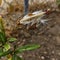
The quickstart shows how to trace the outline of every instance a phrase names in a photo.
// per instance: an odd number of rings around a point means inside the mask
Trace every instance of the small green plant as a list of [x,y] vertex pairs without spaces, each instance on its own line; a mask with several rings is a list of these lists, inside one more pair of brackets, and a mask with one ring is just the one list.
[[11,38],[7,39],[6,37],[5,30],[3,25],[3,21],[1,17],[0,18],[0,58],[5,56],[6,58],[7,56],[7,60],[22,60],[21,57],[20,58],[17,54],[21,53],[25,51],[32,50],[36,49],[40,47],[40,45],[32,44],[31,46],[30,44],[28,45],[17,47],[16,48],[16,44],[13,48],[14,49],[11,49],[11,45],[12,43],[10,42],[14,42],[18,39],[14,38]]
[[60,0],[56,0],[57,5],[60,5]]

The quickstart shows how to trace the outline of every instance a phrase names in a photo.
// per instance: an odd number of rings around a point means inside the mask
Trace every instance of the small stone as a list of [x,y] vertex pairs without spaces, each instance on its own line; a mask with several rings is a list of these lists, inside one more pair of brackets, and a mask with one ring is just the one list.
[[52,60],[57,60],[54,58],[52,58]]
[[60,36],[57,36],[56,39],[58,45],[60,45]]
[[58,54],[60,57],[60,52]]
[[43,56],[41,56],[41,59],[44,60],[46,58]]
[[44,53],[45,54],[47,54],[46,50]]
[[52,51],[52,55],[53,54],[56,52]]
[[49,34],[49,37],[51,37],[51,34]]
[[19,56],[22,58],[22,55]]

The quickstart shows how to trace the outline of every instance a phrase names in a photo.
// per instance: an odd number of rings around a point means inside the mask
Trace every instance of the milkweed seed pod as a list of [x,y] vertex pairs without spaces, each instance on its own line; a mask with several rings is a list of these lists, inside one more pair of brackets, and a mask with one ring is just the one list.
[[36,25],[37,28],[40,24],[40,23],[45,24],[45,21],[49,21],[46,19],[42,19],[42,18],[46,12],[45,12],[41,10],[40,11],[36,11],[32,13],[26,15],[20,20],[20,24],[25,25],[28,30],[31,26]]
[[43,11],[43,10],[36,11],[32,13],[30,13],[26,15],[20,20],[20,24],[24,25],[24,27],[25,25],[27,29],[31,28],[32,26],[39,27],[41,23],[42,24],[44,25],[48,23],[46,22],[50,20],[48,19],[46,19],[42,18],[46,15],[44,14],[50,14],[51,12],[51,10],[49,8],[47,11]]

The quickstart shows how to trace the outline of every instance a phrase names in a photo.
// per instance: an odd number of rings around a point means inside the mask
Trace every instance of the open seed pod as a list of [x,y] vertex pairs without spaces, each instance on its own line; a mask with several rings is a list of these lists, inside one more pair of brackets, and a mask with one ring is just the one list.
[[49,20],[45,19],[43,19],[43,16],[46,14],[50,14],[51,12],[51,10],[49,9],[45,11],[39,10],[41,11],[36,11],[32,13],[30,13],[26,15],[20,20],[20,24],[27,26],[27,28],[31,27],[36,25],[37,28],[40,24],[40,23],[45,24],[45,22]]
[[32,25],[40,23],[41,18],[43,17],[46,12],[44,12],[41,10],[39,11],[35,11],[37,12],[30,13],[25,16],[20,20],[20,24],[27,25],[28,29],[30,26],[34,26]]
[[25,15],[27,16],[22,17],[24,18],[20,20],[20,24],[26,25],[24,24],[30,24],[31,22],[31,24],[35,22],[36,21],[38,21],[34,19],[39,18],[41,17],[46,13],[41,11],[37,11],[32,13]]

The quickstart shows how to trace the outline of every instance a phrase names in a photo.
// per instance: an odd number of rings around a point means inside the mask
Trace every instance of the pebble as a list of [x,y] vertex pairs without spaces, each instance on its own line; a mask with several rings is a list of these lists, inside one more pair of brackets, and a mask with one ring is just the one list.
[[53,54],[56,52],[52,51],[52,55]]
[[20,55],[21,58],[24,56]]
[[54,58],[52,58],[52,60],[57,60]]
[[60,52],[58,54],[60,57]]
[[44,60],[46,58],[43,56],[41,56],[41,59]]
[[58,45],[60,45],[60,36],[57,36],[56,39]]
[[44,53],[45,54],[47,54],[46,50]]

